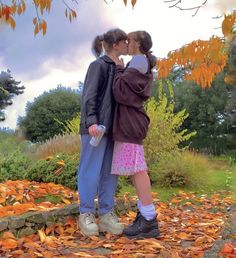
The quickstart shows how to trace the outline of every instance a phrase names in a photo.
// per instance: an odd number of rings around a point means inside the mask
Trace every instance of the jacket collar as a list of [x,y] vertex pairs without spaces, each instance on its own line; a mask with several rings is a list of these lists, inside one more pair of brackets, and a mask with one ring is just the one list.
[[113,60],[109,57],[106,55],[104,55],[99,58],[103,59],[105,62],[115,64]]

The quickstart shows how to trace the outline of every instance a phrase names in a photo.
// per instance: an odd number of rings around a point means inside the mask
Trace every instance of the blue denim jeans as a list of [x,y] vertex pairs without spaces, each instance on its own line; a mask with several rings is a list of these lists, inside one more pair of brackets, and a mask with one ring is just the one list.
[[104,135],[98,146],[94,148],[89,142],[92,136],[86,135],[81,135],[82,147],[78,172],[78,189],[80,200],[80,213],[95,213],[95,205],[94,201],[97,195],[98,197],[98,208],[99,215],[105,214],[114,208],[114,197],[117,185],[118,176],[111,175],[111,168],[113,152],[114,142],[109,138]]

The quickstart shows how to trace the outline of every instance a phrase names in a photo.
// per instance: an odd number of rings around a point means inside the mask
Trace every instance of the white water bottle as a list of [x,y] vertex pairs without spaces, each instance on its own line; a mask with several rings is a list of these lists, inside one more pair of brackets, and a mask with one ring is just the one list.
[[90,141],[90,144],[95,147],[98,146],[98,145],[100,142],[105,132],[106,128],[106,127],[102,125],[98,125],[97,130],[98,128],[99,134],[99,136],[93,136]]

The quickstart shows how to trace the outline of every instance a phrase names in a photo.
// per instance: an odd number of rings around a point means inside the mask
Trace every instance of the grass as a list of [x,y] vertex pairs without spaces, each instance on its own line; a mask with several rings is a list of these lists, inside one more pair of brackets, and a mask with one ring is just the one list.
[[47,157],[48,156],[53,156],[58,154],[61,153],[75,154],[80,152],[80,149],[81,143],[79,135],[67,134],[63,134],[65,135],[57,135],[52,138],[41,144],[36,146],[36,149],[34,155],[35,155],[37,159],[42,159]]
[[[208,195],[215,192],[226,192],[230,191],[230,196],[236,199],[236,164],[231,164],[227,158],[223,159],[220,157],[214,157],[214,159],[209,159],[208,162],[207,169],[204,173],[204,178],[205,184],[195,187],[166,187],[164,188],[157,185],[152,185],[152,192],[157,193],[158,197],[160,201],[167,202],[171,200],[174,195],[181,191],[189,192],[193,192],[197,194],[204,194]],[[130,192],[132,196],[136,194],[134,187],[130,185],[123,186],[119,195],[123,195],[126,192]],[[227,177],[229,176],[231,177],[227,184]],[[198,176],[203,176],[200,172]],[[198,171],[194,172],[198,175]]]
[[62,197],[60,196],[52,195],[48,194],[48,195],[35,199],[35,203],[39,204],[39,203],[48,201],[55,204],[63,202],[62,201]]
[[[196,180],[200,182],[203,180],[204,184],[198,184],[197,186],[187,187],[167,187],[163,188],[157,185],[152,185],[152,191],[157,194],[161,201],[168,201],[172,198],[174,194],[178,193],[179,191],[194,192],[198,194],[207,194],[215,192],[231,191],[230,195],[234,198],[236,198],[236,153],[235,151],[230,154],[217,157],[207,157],[199,154],[187,152],[183,153],[183,161],[184,165],[179,167],[184,169],[186,163],[190,169],[190,170]],[[55,155],[60,152],[69,153],[78,153],[80,150],[80,140],[78,136],[68,135],[56,136],[38,147],[36,153],[37,158],[42,158],[51,155]],[[0,132],[0,161],[7,155],[14,152],[16,148],[18,148],[26,153],[27,147],[27,142],[23,139],[11,134]],[[136,195],[135,190],[130,184],[122,183],[120,192],[116,195],[122,195],[126,192],[128,192],[132,195]],[[164,169],[167,165],[164,161],[163,165]],[[170,163],[174,163],[172,159]]]

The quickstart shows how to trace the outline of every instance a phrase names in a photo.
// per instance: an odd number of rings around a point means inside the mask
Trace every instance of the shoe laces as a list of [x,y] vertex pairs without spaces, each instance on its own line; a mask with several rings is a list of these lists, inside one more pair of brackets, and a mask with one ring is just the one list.
[[93,214],[88,214],[90,213],[86,214],[85,219],[86,224],[90,224],[95,223],[95,218]]
[[114,222],[116,223],[120,222],[119,221],[115,213],[113,212],[115,211],[111,211],[109,214],[110,219]]

